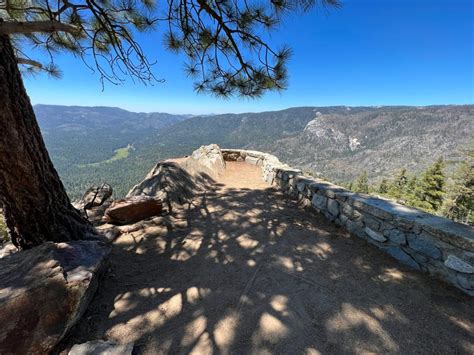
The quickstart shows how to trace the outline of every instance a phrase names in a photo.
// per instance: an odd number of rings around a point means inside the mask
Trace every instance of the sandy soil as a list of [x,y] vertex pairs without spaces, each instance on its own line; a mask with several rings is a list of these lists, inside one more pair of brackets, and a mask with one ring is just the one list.
[[474,307],[471,299],[457,290],[427,276],[410,270],[365,242],[351,237],[347,233],[310,211],[298,209],[294,203],[260,181],[260,169],[241,163],[229,163],[226,173],[213,190],[208,192],[169,218],[158,218],[144,224],[143,229],[122,235],[115,243],[111,259],[111,267],[90,309],[68,341],[73,344],[95,339],[111,339],[122,343],[135,342],[136,353],[153,354],[269,353],[288,354],[386,353],[421,354],[474,353]]

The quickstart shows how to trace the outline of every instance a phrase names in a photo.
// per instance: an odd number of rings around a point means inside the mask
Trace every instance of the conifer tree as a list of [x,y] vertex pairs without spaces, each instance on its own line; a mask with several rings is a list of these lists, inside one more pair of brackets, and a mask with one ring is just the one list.
[[474,149],[468,153],[465,161],[461,162],[453,176],[452,182],[449,187],[446,200],[443,206],[443,215],[456,221],[467,224],[474,225]]
[[353,191],[363,193],[369,194],[369,189],[367,172],[365,171],[363,171],[358,177],[355,182],[353,186]]
[[445,181],[445,176],[443,172],[444,166],[444,162],[441,156],[434,164],[426,169],[416,189],[415,194],[418,200],[416,203],[420,207],[430,211],[435,212],[439,209],[443,202],[443,198],[445,193],[444,189]]
[[387,194],[389,189],[389,185],[387,179],[383,178],[377,190],[379,194]]
[[389,194],[395,198],[399,198],[403,196],[405,192],[406,186],[408,181],[407,172],[405,168],[404,167],[401,171],[396,174],[389,188]]

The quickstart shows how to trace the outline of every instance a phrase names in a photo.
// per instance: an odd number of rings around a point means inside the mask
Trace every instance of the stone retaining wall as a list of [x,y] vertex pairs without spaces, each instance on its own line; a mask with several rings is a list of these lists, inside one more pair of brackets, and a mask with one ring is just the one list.
[[222,149],[225,161],[241,161],[262,167],[263,180],[272,185],[277,185],[286,193],[298,198],[301,204],[313,209],[335,223],[347,229],[352,235],[364,239],[410,267],[436,276],[454,285],[470,295],[474,295],[474,228],[395,203],[389,200],[352,192],[323,180],[303,175],[301,170],[295,169],[279,161],[277,157],[263,152],[234,149]]

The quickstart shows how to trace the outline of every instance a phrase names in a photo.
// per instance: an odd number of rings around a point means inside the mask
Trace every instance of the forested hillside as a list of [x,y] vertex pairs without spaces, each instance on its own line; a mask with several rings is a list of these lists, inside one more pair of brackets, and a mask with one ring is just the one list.
[[180,115],[172,115],[164,113],[133,113],[122,109],[107,107],[75,107],[44,105],[36,105],[34,108],[49,152],[60,174],[68,192],[73,199],[77,198],[91,185],[106,181],[114,187],[117,196],[123,196],[131,186],[141,179],[151,167],[154,161],[146,160],[136,154],[136,145],[150,136],[171,125],[187,119],[192,116]]
[[224,147],[242,148],[266,151],[276,155],[282,160],[313,174],[318,175],[339,183],[350,183],[365,170],[371,184],[378,183],[384,177],[389,178],[404,167],[413,174],[424,170],[438,158],[443,156],[447,172],[454,170],[457,162],[463,160],[462,150],[466,148],[474,136],[474,106],[388,107],[301,107],[272,112],[205,116],[171,115],[159,113],[134,113],[114,108],[96,108],[49,106],[40,105],[35,107],[48,148],[70,195],[75,199],[91,184],[107,181],[115,188],[116,196],[122,196],[151,169],[154,163],[165,158],[187,155],[202,144],[216,143]]

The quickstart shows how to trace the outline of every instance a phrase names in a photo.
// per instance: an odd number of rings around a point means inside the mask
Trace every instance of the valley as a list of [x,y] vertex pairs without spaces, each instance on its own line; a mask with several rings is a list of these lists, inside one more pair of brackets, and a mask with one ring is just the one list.
[[374,184],[385,178],[390,178],[404,167],[411,173],[421,172],[438,158],[443,156],[448,171],[454,170],[459,162],[463,160],[474,136],[474,105],[411,107],[404,106],[368,107],[297,107],[280,111],[239,114],[227,114],[207,116],[175,115],[163,113],[134,113],[116,108],[102,107],[76,107],[37,105],[35,109],[49,152],[71,198],[76,199],[91,185],[106,181],[114,187],[115,197],[121,197],[159,161],[167,158],[187,155],[201,145],[215,143],[223,147],[261,150],[274,154],[282,160],[313,175],[322,177],[337,183],[347,184],[355,180],[362,172],[366,171],[370,182]]

